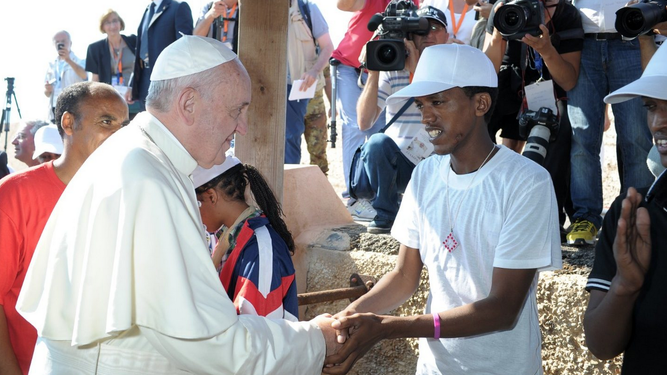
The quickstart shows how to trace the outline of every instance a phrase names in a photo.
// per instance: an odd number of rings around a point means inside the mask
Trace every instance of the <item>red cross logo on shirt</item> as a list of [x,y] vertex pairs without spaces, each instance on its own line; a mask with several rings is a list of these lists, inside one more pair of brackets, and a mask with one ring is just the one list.
[[458,244],[458,243],[451,232],[450,233],[446,238],[446,240],[442,243],[445,247],[450,253],[457,248]]

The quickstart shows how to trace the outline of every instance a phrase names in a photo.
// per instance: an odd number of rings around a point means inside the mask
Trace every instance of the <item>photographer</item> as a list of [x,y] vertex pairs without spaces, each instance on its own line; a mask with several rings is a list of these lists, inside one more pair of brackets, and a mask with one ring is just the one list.
[[67,31],[62,30],[54,35],[53,40],[58,56],[54,61],[50,62],[45,79],[45,96],[49,97],[49,112],[48,119],[53,121],[54,115],[54,110],[57,98],[62,90],[75,83],[87,80],[87,74],[84,68],[85,64],[85,60],[78,58],[71,50],[71,37]]
[[[639,78],[641,71],[641,55],[638,40],[624,40],[615,28],[615,12],[624,7],[628,0],[576,0],[572,2],[580,12],[585,35],[580,74],[576,85],[568,94],[569,104],[568,111],[572,124],[572,139],[571,162],[572,179],[571,194],[574,211],[574,225],[568,236],[568,243],[578,245],[593,244],[602,222],[601,214],[603,206],[602,181],[602,170],[599,155],[603,137],[605,105],[603,99],[605,95]],[[651,135],[646,126],[646,112],[639,97],[629,101],[612,105],[615,122],[619,167],[621,174],[621,191],[631,186],[642,187],[650,185],[654,179],[646,164],[647,155],[651,147]]]
[[[525,141],[519,134],[519,114],[526,110],[538,111],[540,108],[527,108],[525,98],[525,87],[536,82],[553,79],[556,104],[560,118],[560,129],[554,142],[549,143],[543,166],[549,171],[553,182],[558,204],[560,224],[564,225],[565,215],[562,211],[569,194],[569,161],[571,134],[570,126],[567,114],[566,91],[574,88],[579,72],[580,58],[583,41],[577,31],[581,29],[581,19],[576,9],[565,0],[548,0],[543,3],[545,23],[539,25],[540,35],[536,36],[527,34],[520,39],[504,40],[499,31],[493,27],[493,17],[503,4],[499,1],[495,6],[487,30],[485,52],[499,72],[499,102],[489,124],[489,131],[493,140],[498,130],[502,129],[503,144],[517,152],[522,151]],[[539,0],[528,0],[526,4]]]
[[[405,111],[384,133],[376,133],[370,137],[361,158],[372,188],[377,196],[371,203],[377,214],[367,228],[369,233],[389,233],[399,207],[399,194],[403,192],[417,163],[430,154],[432,150],[422,123],[420,113],[413,102]],[[409,84],[422,51],[428,46],[447,43],[449,37],[445,14],[437,8],[427,6],[417,11],[417,15],[429,20],[429,31],[427,35],[408,34],[413,39],[404,41],[408,53],[404,71],[369,71],[368,79],[357,104],[357,114],[359,129],[364,131],[370,128],[386,106],[386,119],[388,123],[404,105],[406,101],[386,102],[388,97]],[[422,142],[427,146],[426,155],[414,156],[415,143]]]

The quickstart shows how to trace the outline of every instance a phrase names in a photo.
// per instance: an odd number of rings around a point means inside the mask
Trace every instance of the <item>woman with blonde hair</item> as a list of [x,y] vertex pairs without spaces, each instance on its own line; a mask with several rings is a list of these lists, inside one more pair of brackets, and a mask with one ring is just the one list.
[[[125,27],[125,23],[114,9],[109,9],[100,17],[99,30],[107,36],[103,39],[89,45],[87,53],[85,70],[92,73],[92,80],[109,84],[115,87],[123,97],[128,88],[128,84],[134,68],[135,52],[137,41],[137,35],[131,35],[127,36],[121,34]],[[132,119],[140,109],[140,103],[136,103],[129,106],[130,112],[130,118]]]

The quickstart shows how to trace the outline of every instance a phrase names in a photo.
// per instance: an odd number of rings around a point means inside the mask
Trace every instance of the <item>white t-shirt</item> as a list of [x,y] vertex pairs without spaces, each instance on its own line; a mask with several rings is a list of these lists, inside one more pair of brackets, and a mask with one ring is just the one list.
[[[500,145],[500,151],[479,171],[464,175],[449,174],[450,214],[446,201],[447,191],[446,182],[450,156],[433,155],[416,166],[405,194],[391,233],[402,244],[417,249],[429,272],[430,292],[425,313],[444,311],[480,300],[488,296],[491,289],[493,268],[549,270],[560,268],[562,264],[556,201],[549,174],[534,162]],[[420,356],[417,367],[417,374],[542,374],[541,359],[541,339],[537,313],[536,292],[537,274],[514,329],[471,337],[437,340],[420,338]],[[454,235],[459,244],[452,252],[448,252],[443,243],[450,231],[449,215],[454,216]],[[474,183],[468,188],[474,177]]]
[[582,26],[585,33],[617,33],[615,27],[616,13],[620,8],[624,7],[627,2],[626,0],[574,0],[573,4],[579,10],[582,17]]

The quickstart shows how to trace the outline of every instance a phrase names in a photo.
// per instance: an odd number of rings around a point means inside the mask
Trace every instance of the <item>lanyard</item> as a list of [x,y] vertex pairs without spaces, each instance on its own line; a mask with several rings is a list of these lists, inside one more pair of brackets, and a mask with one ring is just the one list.
[[456,40],[458,31],[462,24],[467,12],[468,12],[468,5],[467,3],[465,4],[461,15],[457,23],[456,21],[455,14],[453,8],[452,0],[450,0],[449,6],[450,10],[450,14],[452,23],[452,28],[454,37]]
[[112,85],[123,85],[123,77],[122,73],[123,69],[122,60],[123,52],[122,41],[121,43],[121,47],[117,56],[115,50],[110,43],[110,47],[115,66],[116,69],[115,76],[112,77]]
[[223,25],[223,29],[224,33],[222,38],[222,42],[226,42],[227,40],[228,27],[229,21],[229,17],[234,15],[233,14],[235,13],[237,6],[237,4],[234,4],[231,10],[227,12],[226,16],[224,19]]

